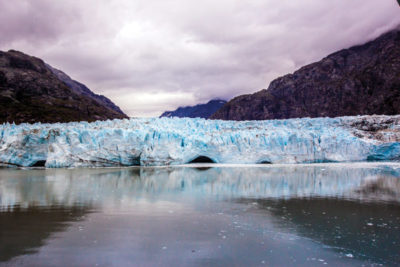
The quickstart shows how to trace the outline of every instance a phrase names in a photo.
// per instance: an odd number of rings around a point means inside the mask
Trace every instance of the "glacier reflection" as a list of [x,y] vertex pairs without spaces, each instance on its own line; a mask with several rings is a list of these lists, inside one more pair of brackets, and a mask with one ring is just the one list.
[[210,265],[230,266],[234,264],[242,266],[256,266],[264,261],[273,266],[291,266],[294,261],[301,266],[321,266],[321,260],[333,266],[396,265],[400,262],[399,253],[400,237],[396,234],[400,228],[400,163],[363,163],[359,164],[337,164],[245,166],[198,165],[157,168],[73,169],[32,169],[26,170],[0,169],[0,263],[12,266],[64,266],[66,261],[71,265],[93,266],[97,264],[121,266],[138,265],[183,265],[187,266]]
[[80,205],[97,206],[113,203],[135,201],[142,198],[147,198],[155,200],[168,196],[231,198],[279,198],[334,197],[369,200],[400,201],[400,166],[395,164],[386,165],[356,164],[329,164],[319,165],[265,167],[220,167],[201,169],[190,167],[102,169],[57,169],[23,170],[0,169],[0,209],[9,209],[15,206],[21,207],[59,205],[68,206]]

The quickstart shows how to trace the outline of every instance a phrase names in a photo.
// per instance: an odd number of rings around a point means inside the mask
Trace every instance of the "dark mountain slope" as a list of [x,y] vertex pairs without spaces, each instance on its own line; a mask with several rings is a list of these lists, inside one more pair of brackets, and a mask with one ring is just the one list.
[[38,122],[54,122],[87,121],[102,120],[118,118],[126,118],[127,116],[121,112],[114,110],[89,94],[80,93],[58,78],[45,64],[41,59],[27,55],[17,51],[11,50],[7,52],[0,51],[0,123],[7,122],[13,122],[20,123],[27,122],[31,123]]
[[224,100],[212,100],[205,104],[199,104],[194,106],[180,107],[174,111],[167,111],[163,113],[160,117],[182,117],[197,118],[195,117],[204,118],[208,118],[213,114],[227,102]]
[[351,115],[386,114],[400,114],[400,29],[395,29],[370,42],[334,53],[318,62],[308,65],[291,74],[286,75],[271,82],[267,90],[262,90],[254,94],[237,96],[210,117],[213,119],[238,120],[251,120],[280,119],[302,117],[322,117],[327,116],[331,117]]
[[46,67],[50,69],[58,78],[66,84],[73,90],[79,94],[81,94],[85,96],[87,96],[94,99],[102,105],[119,113],[126,116],[120,108],[114,104],[111,100],[104,96],[93,93],[90,89],[83,84],[76,81],[72,79],[66,74],[60,70],[56,69],[46,63]]

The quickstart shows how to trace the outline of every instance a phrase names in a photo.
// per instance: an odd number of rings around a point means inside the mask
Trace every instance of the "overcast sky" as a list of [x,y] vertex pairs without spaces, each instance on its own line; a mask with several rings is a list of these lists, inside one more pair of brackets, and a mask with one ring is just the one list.
[[41,58],[54,67],[61,69],[73,78],[85,84],[93,91],[107,96],[131,116],[155,116],[182,105],[190,105],[207,101],[214,98],[229,99],[240,94],[251,93],[267,87],[270,81],[280,76],[293,71],[306,64],[316,61],[337,50],[368,41],[400,24],[400,10],[396,0],[177,0],[87,0],[83,1],[27,0],[0,0],[0,50],[16,49]]

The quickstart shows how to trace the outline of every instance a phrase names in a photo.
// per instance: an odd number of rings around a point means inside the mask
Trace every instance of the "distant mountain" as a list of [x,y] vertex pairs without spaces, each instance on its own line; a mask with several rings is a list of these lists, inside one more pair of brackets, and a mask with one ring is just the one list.
[[31,123],[38,122],[52,122],[90,121],[120,118],[128,118],[120,109],[107,98],[103,96],[95,94],[84,85],[71,79],[68,75],[44,63],[41,59],[27,55],[21,52],[11,50],[7,52],[0,51],[0,123],[7,122],[13,122],[20,123],[27,122]]
[[238,96],[233,99],[211,116],[212,119],[238,120],[253,120],[280,119],[302,117],[331,117],[353,115],[388,114],[400,114],[400,29],[397,28],[366,44],[342,50],[328,56],[320,61],[301,68],[297,71],[279,78],[271,82],[268,88],[253,94]]
[[163,113],[160,117],[181,117],[197,118],[195,117],[204,118],[208,118],[224,105],[227,102],[224,100],[212,100],[205,104],[200,104],[193,106],[180,107],[174,111],[167,111]]

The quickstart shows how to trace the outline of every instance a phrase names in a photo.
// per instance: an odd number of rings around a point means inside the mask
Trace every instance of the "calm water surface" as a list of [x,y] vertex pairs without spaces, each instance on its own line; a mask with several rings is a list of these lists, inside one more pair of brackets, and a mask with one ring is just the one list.
[[268,166],[236,166],[200,165],[160,168],[62,169],[36,169],[32,170],[0,169],[0,266],[196,266],[200,265],[223,266],[380,266],[400,266],[400,164],[390,163],[366,163],[362,164],[331,164]]

